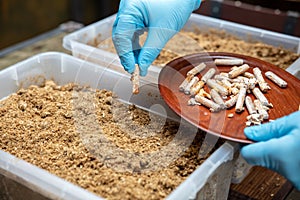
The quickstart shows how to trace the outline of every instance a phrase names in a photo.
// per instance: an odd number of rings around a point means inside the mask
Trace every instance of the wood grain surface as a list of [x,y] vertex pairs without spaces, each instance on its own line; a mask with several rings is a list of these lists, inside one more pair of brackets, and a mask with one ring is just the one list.
[[[187,72],[195,66],[203,62],[207,65],[206,69],[197,76],[200,78],[211,68],[215,68],[217,73],[224,72],[229,72],[232,66],[215,66],[213,60],[219,58],[240,58],[251,67],[248,71],[252,73],[253,68],[258,67],[260,68],[263,74],[267,71],[271,71],[283,78],[288,84],[288,88],[281,88],[276,85],[265,77],[266,82],[270,85],[271,89],[265,95],[269,102],[273,104],[274,108],[270,109],[269,114],[271,120],[273,120],[289,114],[298,110],[300,102],[300,81],[292,75],[276,66],[261,60],[247,56],[228,53],[199,53],[178,58],[168,63],[162,70],[159,77],[159,86],[160,92],[163,98],[169,106],[172,109],[179,115],[191,123],[203,130],[226,139],[243,143],[252,143],[253,141],[248,140],[243,133],[245,126],[246,118],[249,114],[246,110],[239,114],[235,113],[234,107],[217,113],[211,113],[208,108],[201,106],[188,106],[187,103],[190,97],[190,96],[180,92],[178,88],[185,78]],[[228,114],[232,113],[234,114],[234,118],[228,118]],[[251,94],[248,95],[254,100],[254,96]],[[204,90],[208,91],[207,85]]]
[[251,169],[251,170],[247,177],[239,184],[231,184],[230,191],[228,198],[228,200],[284,200],[292,189],[292,184],[283,177],[277,173],[262,167],[256,166]]

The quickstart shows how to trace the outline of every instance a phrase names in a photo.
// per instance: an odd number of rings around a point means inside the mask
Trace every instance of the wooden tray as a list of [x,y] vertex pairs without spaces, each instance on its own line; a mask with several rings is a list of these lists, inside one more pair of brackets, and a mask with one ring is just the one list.
[[[168,105],[173,110],[184,119],[201,129],[207,132],[221,137],[230,140],[242,143],[250,143],[254,142],[246,138],[243,131],[245,127],[246,117],[249,115],[246,109],[240,114],[235,113],[235,108],[233,108],[216,113],[211,113],[208,108],[201,106],[188,106],[187,103],[190,97],[179,91],[178,87],[184,80],[187,72],[195,66],[203,62],[207,65],[206,69],[197,76],[201,77],[210,68],[217,68],[217,73],[224,72],[228,72],[232,66],[220,66],[216,67],[213,60],[219,58],[239,58],[244,60],[250,67],[249,72],[252,72],[253,68],[258,67],[260,68],[265,78],[266,82],[270,85],[271,89],[265,95],[269,102],[273,104],[274,107],[270,109],[269,114],[271,120],[287,115],[299,109],[300,99],[300,81],[292,75],[276,66],[261,60],[247,56],[228,53],[199,53],[178,58],[168,63],[161,71],[159,77],[159,86],[160,92],[163,98]],[[269,70],[283,78],[288,84],[287,88],[282,89],[265,77],[264,73]],[[232,113],[234,114],[234,118],[228,118],[228,114]],[[254,97],[251,93],[249,96],[254,100]],[[205,90],[208,91],[206,86]],[[268,120],[264,122],[265,124]]]

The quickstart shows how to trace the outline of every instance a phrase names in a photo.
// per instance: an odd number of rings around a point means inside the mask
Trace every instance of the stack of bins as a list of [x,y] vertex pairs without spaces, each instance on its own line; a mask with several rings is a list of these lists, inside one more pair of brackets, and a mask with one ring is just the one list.
[[[143,91],[137,98],[132,98],[129,94],[123,92],[132,90],[128,75],[123,70],[117,55],[95,47],[88,45],[88,42],[96,38],[103,40],[111,37],[111,27],[115,19],[115,15],[107,18],[66,36],[63,41],[63,46],[72,52],[74,57],[59,53],[44,53],[31,58],[17,64],[0,72],[0,83],[2,88],[0,92],[0,99],[4,98],[19,89],[20,84],[25,85],[35,84],[33,77],[42,75],[46,78],[53,78],[59,84],[65,84],[71,82],[75,82],[86,85],[87,84],[94,88],[104,88],[116,92],[120,99],[126,102],[133,103],[146,110],[151,110],[151,106],[158,103],[164,107],[169,118],[176,119],[177,115],[170,111],[161,98],[155,98],[160,95],[157,85],[160,67],[151,66],[148,76],[142,79]],[[166,199],[226,199],[228,195],[231,181],[236,182],[241,181],[249,169],[249,166],[245,165],[241,159],[236,160],[235,155],[237,144],[232,143],[225,143],[211,154],[211,156],[201,165],[175,190]],[[24,191],[32,197],[40,195],[52,199],[103,199],[89,192],[39,168],[28,163],[0,150],[0,176],[7,177],[4,179],[5,188],[12,188],[12,186],[20,191]],[[196,27],[221,29],[247,40],[249,36],[253,39],[276,46],[281,46],[292,51],[300,53],[300,39],[267,31],[195,14],[193,14],[184,29],[187,30],[192,30]],[[300,72],[295,63],[300,63],[300,58],[291,66],[287,70],[292,73],[295,74]],[[18,197],[16,193],[8,190],[4,192],[7,197]],[[154,95],[147,95],[149,92]],[[116,82],[118,82],[118,87],[116,87]],[[101,77],[107,77],[103,80]]]

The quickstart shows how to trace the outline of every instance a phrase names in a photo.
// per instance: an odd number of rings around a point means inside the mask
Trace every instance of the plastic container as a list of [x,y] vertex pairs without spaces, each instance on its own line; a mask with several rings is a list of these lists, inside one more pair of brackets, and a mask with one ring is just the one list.
[[[72,82],[85,85],[89,85],[94,88],[113,90],[119,96],[120,100],[130,103],[134,103],[143,109],[150,110],[153,105],[160,105],[167,111],[156,110],[157,114],[166,115],[176,118],[172,113],[163,103],[162,99],[158,96],[159,92],[156,84],[152,84],[148,82],[142,82],[142,92],[138,98],[133,98],[123,91],[130,91],[131,85],[128,75],[97,65],[82,60],[62,53],[49,52],[37,55],[14,65],[4,70],[0,71],[0,99],[4,98],[18,90],[20,86],[25,87],[34,84],[39,84],[45,79],[52,79],[59,84],[64,84]],[[0,185],[3,189],[0,193],[3,196],[8,198],[19,198],[21,194],[22,198],[35,199],[47,198],[54,199],[70,199],[74,200],[79,199],[99,200],[101,198],[44,170],[15,157],[5,152],[0,150],[0,177],[2,181]],[[166,199],[226,199],[228,195],[234,162],[234,154],[237,146],[225,143],[209,156],[209,158],[201,165],[175,190]],[[153,94],[149,96],[149,92]]]
[[[273,9],[268,7],[264,1],[263,3],[256,1],[228,1],[213,0],[202,2],[200,8],[194,12],[200,14],[207,16],[211,16],[217,18],[250,26],[255,27],[286,34],[293,35],[300,38],[300,11],[295,8],[299,7],[299,2],[290,2],[285,1],[272,4]],[[283,8],[289,4],[290,9]],[[290,4],[294,4],[293,10]],[[278,8],[282,9],[279,12]]]
[[[119,71],[124,70],[121,66],[117,55],[107,51],[88,45],[88,42],[95,39],[99,42],[103,41],[111,37],[111,31],[116,15],[112,15],[112,16],[85,27],[68,35],[63,38],[63,46],[72,52],[73,56],[109,67]],[[278,47],[282,47],[297,53],[300,53],[300,38],[261,29],[222,20],[197,14],[192,14],[190,18],[182,30],[193,31],[197,28],[204,30],[208,30],[212,28],[219,30],[224,30],[228,33],[232,34],[246,41],[259,41],[263,43]],[[152,65],[149,69],[149,75],[147,75],[147,79],[152,82],[157,83],[158,74],[161,68]],[[300,58],[296,61],[300,62]]]
[[295,76],[299,79],[300,79],[300,59],[297,59],[293,64],[289,66],[286,70],[287,71]]

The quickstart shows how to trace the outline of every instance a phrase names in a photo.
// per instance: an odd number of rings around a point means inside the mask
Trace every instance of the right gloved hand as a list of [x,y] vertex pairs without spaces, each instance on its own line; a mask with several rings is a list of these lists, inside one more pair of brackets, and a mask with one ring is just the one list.
[[257,126],[249,127],[244,130],[246,136],[250,139],[254,140],[259,142],[252,144],[248,145],[242,148],[241,152],[246,161],[250,164],[266,167],[279,173],[292,182],[295,187],[300,191],[300,122],[300,111],[299,111],[278,119],[272,122],[265,124]]
[[[159,54],[161,50],[165,45],[184,25],[186,23],[192,12],[200,6],[201,0],[161,0],[163,1],[155,0],[121,0],[117,17],[113,26],[113,31],[112,36],[114,44],[124,69],[130,73],[134,72],[136,62],[140,67],[140,75],[145,76],[149,67]],[[141,48],[139,44],[139,35],[143,32],[145,27],[148,27],[148,35],[143,47]]]

